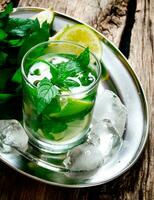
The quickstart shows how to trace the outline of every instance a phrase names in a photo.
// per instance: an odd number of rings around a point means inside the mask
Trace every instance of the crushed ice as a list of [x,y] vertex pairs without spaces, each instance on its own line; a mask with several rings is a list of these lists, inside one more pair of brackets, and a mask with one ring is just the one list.
[[93,120],[93,126],[91,131],[85,143],[78,146],[74,148],[68,152],[66,158],[63,163],[64,163],[65,167],[71,171],[87,171],[94,170],[104,164],[112,158],[112,156],[116,154],[119,150],[122,144],[122,138],[125,128],[127,113],[126,107],[122,103],[118,96],[109,90],[105,90],[103,94],[96,99],[96,104],[94,109]]
[[6,152],[12,149],[11,148],[11,147],[15,147],[20,150],[25,151],[27,149],[28,141],[28,137],[24,129],[20,123],[16,120],[0,120],[0,139],[1,145],[2,145],[4,149],[1,150],[6,150]]

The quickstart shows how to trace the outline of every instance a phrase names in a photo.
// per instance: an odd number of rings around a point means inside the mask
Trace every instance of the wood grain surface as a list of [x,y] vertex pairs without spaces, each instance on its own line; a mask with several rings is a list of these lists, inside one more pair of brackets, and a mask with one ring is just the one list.
[[20,0],[19,2],[15,0],[14,3],[19,6],[34,6],[45,7],[52,6],[56,10],[80,19],[88,23],[104,34],[115,43],[129,60],[137,74],[142,84],[146,94],[149,106],[150,120],[149,135],[147,143],[143,152],[136,164],[127,172],[115,180],[107,184],[85,189],[69,189],[56,187],[41,183],[26,177],[16,172],[1,162],[0,163],[0,200],[57,200],[154,200],[154,0]]

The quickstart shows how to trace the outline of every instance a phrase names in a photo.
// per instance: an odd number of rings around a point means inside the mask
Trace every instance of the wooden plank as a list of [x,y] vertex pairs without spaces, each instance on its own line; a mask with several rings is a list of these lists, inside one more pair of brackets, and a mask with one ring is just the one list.
[[0,11],[3,10],[6,6],[9,1],[10,3],[10,0],[0,0]]
[[[142,0],[137,0],[137,6],[135,18],[135,23],[132,32],[130,48],[130,53],[129,60],[141,81],[147,97],[149,107],[150,119],[149,131],[149,135],[146,147],[143,154],[143,160],[138,161],[140,168],[137,179],[137,183],[134,187],[134,194],[129,193],[129,199],[137,199],[135,198],[141,199],[150,200],[154,199],[154,133],[153,135],[154,127],[154,55],[154,1]],[[135,171],[138,168],[134,168]]]

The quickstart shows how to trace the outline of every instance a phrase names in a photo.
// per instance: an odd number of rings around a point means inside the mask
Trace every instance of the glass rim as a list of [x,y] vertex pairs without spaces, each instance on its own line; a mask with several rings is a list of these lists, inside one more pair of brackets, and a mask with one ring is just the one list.
[[[87,47],[82,45],[81,45],[77,43],[70,41],[65,41],[59,40],[61,41],[54,40],[56,41],[48,41],[42,42],[34,46],[26,52],[22,59],[21,66],[21,72],[23,77],[28,83],[30,85],[34,88],[37,87],[31,83],[28,79],[24,69],[24,61],[25,61],[27,56],[36,48],[42,45],[48,44],[51,43],[57,43],[61,44],[59,43],[73,44],[71,45],[82,47],[80,48],[84,49]],[[98,60],[98,59],[95,54],[90,51],[90,53],[94,58],[97,64],[98,68],[98,75],[96,79],[90,86],[91,87],[86,88],[81,91],[73,92],[71,91],[70,93],[66,94],[61,94],[59,95],[65,97],[70,96],[74,96],[79,94],[83,94],[87,92],[89,92],[95,88],[95,87],[99,81],[101,76],[101,65],[99,61]]]

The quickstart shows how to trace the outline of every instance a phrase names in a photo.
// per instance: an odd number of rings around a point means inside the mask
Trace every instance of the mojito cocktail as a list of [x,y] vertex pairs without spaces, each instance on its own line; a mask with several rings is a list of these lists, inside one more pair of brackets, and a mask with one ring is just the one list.
[[99,63],[94,55],[90,53],[89,49],[73,43],[61,41],[52,41],[40,44],[32,48],[25,56],[22,63],[23,85],[23,116],[24,126],[30,138],[30,141],[36,146],[52,153],[59,153],[64,152],[83,141],[89,130],[97,91],[98,82],[100,78],[101,70]]

